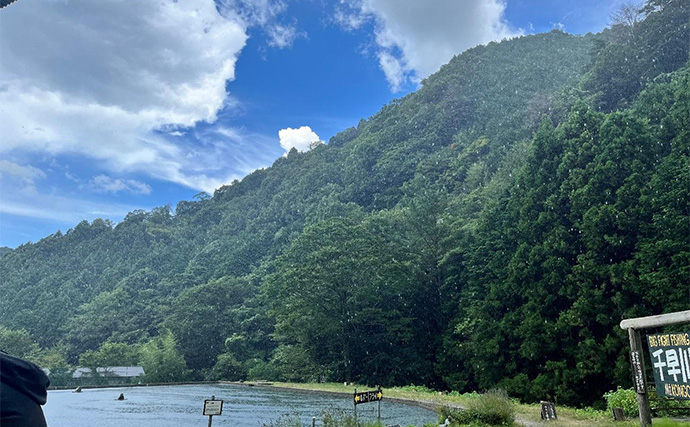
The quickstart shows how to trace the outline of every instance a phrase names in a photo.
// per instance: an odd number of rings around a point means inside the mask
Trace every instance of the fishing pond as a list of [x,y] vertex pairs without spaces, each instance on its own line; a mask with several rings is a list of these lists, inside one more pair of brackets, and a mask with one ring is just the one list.
[[[215,415],[212,420],[212,426],[259,427],[272,424],[276,426],[276,421],[288,417],[299,417],[303,425],[311,426],[312,417],[316,417],[316,425],[321,425],[320,420],[324,411],[334,414],[353,414],[353,397],[332,394],[307,392],[275,388],[228,384],[207,384],[203,385],[183,385],[84,389],[80,394],[67,390],[50,390],[44,411],[49,427],[133,427],[208,426],[208,417],[202,414],[205,400],[214,397],[224,401],[222,415]],[[385,400],[385,394],[381,406],[381,420],[383,425],[421,426],[426,423],[438,421],[438,417],[433,411],[417,406]],[[378,403],[368,403],[357,406],[357,414],[360,421],[376,422]],[[117,400],[120,393],[124,394],[126,400]]]

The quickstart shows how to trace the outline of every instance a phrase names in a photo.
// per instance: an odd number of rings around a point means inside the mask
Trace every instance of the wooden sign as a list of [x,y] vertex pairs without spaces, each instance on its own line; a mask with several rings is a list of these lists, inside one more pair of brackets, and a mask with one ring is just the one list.
[[657,393],[670,398],[684,400],[690,400],[690,332],[679,332],[649,335],[648,340],[650,355],[655,381]]
[[631,363],[633,370],[634,383],[636,388],[636,392],[642,394],[646,392],[645,388],[644,375],[639,351],[631,351]]
[[355,392],[354,397],[354,404],[357,405],[359,404],[373,402],[382,400],[383,395],[380,387],[378,390],[361,392],[360,394]]
[[557,420],[556,409],[554,403],[546,401],[541,401],[541,420]]

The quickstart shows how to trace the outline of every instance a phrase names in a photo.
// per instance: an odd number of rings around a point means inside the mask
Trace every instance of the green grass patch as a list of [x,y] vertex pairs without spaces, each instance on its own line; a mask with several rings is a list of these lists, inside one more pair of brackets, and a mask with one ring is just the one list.
[[448,419],[451,427],[468,426],[476,427],[485,426],[515,426],[515,405],[510,399],[505,391],[499,390],[492,390],[487,393],[473,396],[470,401],[466,409],[455,410],[448,408],[442,408],[440,411],[440,417],[442,421]]

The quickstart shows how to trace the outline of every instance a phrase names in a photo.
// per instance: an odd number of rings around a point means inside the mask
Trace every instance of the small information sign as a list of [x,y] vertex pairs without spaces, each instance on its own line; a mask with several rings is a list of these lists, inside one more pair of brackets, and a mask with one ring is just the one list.
[[648,335],[649,348],[655,381],[657,392],[660,395],[675,399],[690,400],[690,332],[681,332],[677,333],[671,333]]
[[638,351],[632,351],[631,354],[631,362],[633,370],[634,381],[637,393],[643,394],[647,391],[645,389],[644,374],[641,363],[640,352]]
[[541,401],[541,420],[557,420],[556,408],[554,403],[546,401]]
[[223,406],[223,400],[205,400],[203,412],[203,415],[206,416],[221,415]]
[[382,400],[383,395],[381,389],[372,391],[368,391],[354,394],[354,404],[357,405],[359,404],[373,402]]

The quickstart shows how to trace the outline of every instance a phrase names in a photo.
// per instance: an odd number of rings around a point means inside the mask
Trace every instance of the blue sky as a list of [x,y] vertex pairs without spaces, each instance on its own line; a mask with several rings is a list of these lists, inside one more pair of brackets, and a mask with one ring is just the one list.
[[269,166],[292,147],[306,151],[310,142],[323,141],[379,110],[383,105],[418,88],[418,83],[464,49],[493,40],[557,29],[579,34],[602,30],[621,1],[453,0],[142,0],[123,6],[123,0],[21,0],[0,11],[0,193],[0,246],[14,247],[75,226],[82,219],[108,218],[117,223],[132,209],[146,209],[190,199],[199,191],[211,191],[258,168]]

